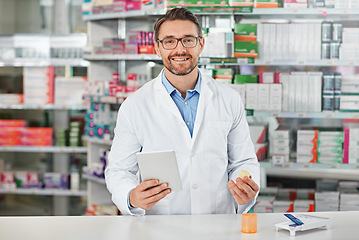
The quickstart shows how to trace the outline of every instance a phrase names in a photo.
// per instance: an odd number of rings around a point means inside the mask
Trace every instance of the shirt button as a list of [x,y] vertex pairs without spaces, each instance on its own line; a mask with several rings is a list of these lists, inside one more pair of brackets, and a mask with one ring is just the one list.
[[187,122],[188,127],[190,124],[190,122]]
[[189,103],[185,102],[185,106],[186,105]]
[[191,152],[191,157],[194,157],[195,156],[195,152]]
[[198,185],[197,184],[193,184],[192,187],[193,191],[194,190],[198,189]]

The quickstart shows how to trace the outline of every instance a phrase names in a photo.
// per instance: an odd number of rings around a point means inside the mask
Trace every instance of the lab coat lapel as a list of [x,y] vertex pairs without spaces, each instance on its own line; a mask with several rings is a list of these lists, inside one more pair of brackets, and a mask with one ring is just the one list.
[[213,95],[213,91],[209,88],[209,83],[210,78],[201,72],[202,79],[200,95],[199,100],[196,117],[194,127],[192,139],[192,147],[196,140],[199,130],[202,125],[204,114],[205,109],[206,107],[209,103]]
[[155,86],[157,101],[163,106],[180,121],[183,122],[183,120],[179,110],[171,97],[166,90],[162,83],[162,78],[161,80],[162,72],[154,79],[155,83],[154,86]]

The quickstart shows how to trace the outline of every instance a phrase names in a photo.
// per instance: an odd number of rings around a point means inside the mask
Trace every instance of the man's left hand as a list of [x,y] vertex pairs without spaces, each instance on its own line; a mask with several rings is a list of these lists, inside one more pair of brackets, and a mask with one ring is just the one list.
[[238,177],[236,180],[236,184],[233,180],[229,180],[227,184],[228,187],[236,202],[240,205],[248,203],[248,202],[254,198],[259,190],[259,186],[250,178],[246,176],[242,179]]

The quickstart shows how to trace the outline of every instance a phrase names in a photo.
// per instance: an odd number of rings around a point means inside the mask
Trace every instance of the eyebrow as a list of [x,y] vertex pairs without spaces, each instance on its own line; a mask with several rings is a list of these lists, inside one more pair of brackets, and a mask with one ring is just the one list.
[[[163,39],[170,38],[177,38],[173,35],[167,35],[163,37]],[[181,38],[188,37],[196,37],[194,35],[188,34],[184,36]]]

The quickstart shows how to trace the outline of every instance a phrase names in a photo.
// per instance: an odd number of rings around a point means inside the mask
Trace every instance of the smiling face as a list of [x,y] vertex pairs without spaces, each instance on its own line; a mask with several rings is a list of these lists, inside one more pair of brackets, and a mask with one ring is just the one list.
[[[198,42],[196,47],[192,48],[185,48],[180,41],[175,49],[168,50],[164,49],[161,43],[155,43],[155,49],[158,56],[162,58],[165,69],[171,73],[175,75],[180,76],[186,75],[190,73],[197,68],[199,56],[203,49],[204,44],[204,40],[202,37]],[[196,26],[193,22],[186,20],[175,20],[171,21],[167,21],[162,24],[159,31],[158,39],[161,40],[171,37],[173,38],[194,37],[198,37],[198,30]]]

